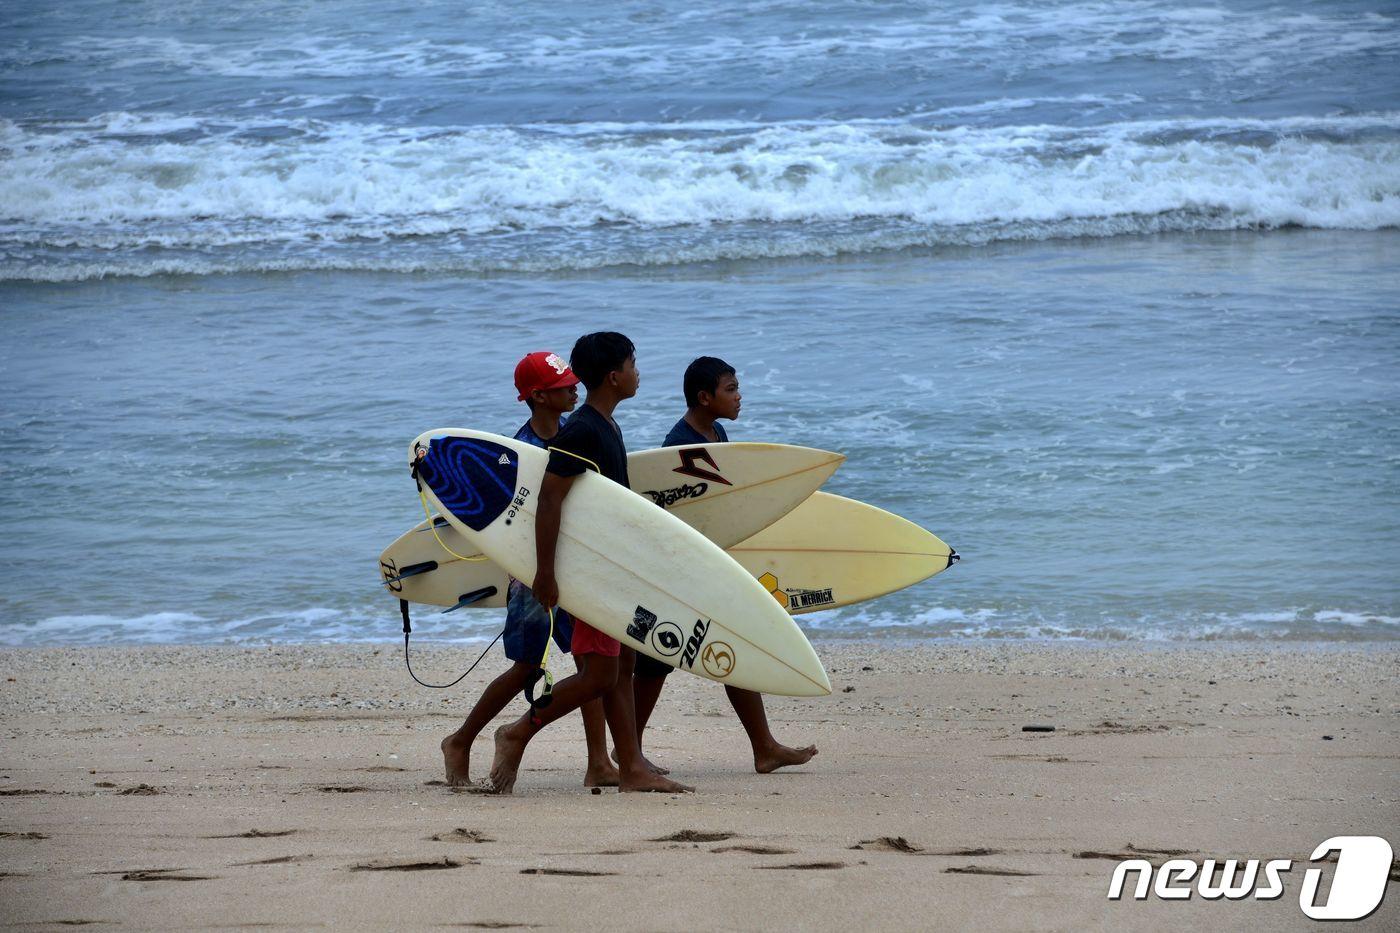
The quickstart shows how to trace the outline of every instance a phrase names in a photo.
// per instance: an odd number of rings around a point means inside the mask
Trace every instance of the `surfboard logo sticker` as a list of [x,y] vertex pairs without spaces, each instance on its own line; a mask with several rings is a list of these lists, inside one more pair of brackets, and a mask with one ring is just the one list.
[[[702,446],[694,448],[684,448],[679,451],[681,466],[673,469],[676,473],[722,484],[728,486],[734,485],[718,472],[720,468],[708,450]],[[712,467],[713,471],[697,465],[697,461],[702,461]]]
[[433,492],[443,507],[473,531],[482,531],[509,507],[516,493],[517,466],[508,455],[510,450],[495,442],[449,435],[431,439],[428,452],[419,462],[418,476]]
[[708,483],[702,482],[696,484],[685,484],[679,487],[665,490],[647,490],[642,493],[649,497],[659,506],[666,508],[683,499],[698,498],[703,497],[708,490]]
[[831,587],[821,589],[805,589],[785,590],[789,605],[791,609],[807,608],[833,604],[835,601]]
[[633,619],[626,629],[626,635],[640,644],[646,644],[647,637],[658,621],[658,616],[640,605],[636,607]]
[[395,562],[392,559],[380,561],[381,572],[391,591],[397,593],[402,592],[403,588],[402,581],[398,579],[398,569]]
[[661,622],[651,634],[651,645],[658,655],[668,658],[673,657],[680,652],[685,642],[680,626],[672,622]]
[[692,670],[701,644],[708,632],[710,620],[697,619],[685,646],[680,665]]
[[735,664],[735,658],[733,649],[728,643],[721,641],[715,641],[706,646],[701,655],[701,661],[705,671],[714,677],[722,679],[726,677],[733,671]]
[[765,572],[758,579],[779,604],[791,611],[836,603],[832,587],[811,589],[797,588],[790,589],[781,587],[778,578],[770,572]]

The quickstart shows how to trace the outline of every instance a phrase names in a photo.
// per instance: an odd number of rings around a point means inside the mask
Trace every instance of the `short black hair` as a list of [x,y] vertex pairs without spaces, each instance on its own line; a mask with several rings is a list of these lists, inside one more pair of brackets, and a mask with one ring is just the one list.
[[573,347],[570,358],[570,366],[588,391],[596,388],[610,372],[620,370],[628,358],[634,356],[635,348],[631,340],[621,333],[613,332],[595,332],[580,337]]
[[692,407],[699,405],[698,396],[702,390],[713,394],[717,388],[721,378],[726,375],[737,375],[734,367],[718,357],[702,356],[692,361],[684,372],[683,389],[687,406]]

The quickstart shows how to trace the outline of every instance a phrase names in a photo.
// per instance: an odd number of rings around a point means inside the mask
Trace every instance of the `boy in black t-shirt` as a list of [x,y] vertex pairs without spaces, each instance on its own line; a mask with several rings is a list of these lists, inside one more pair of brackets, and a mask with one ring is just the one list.
[[[626,452],[621,433],[611,415],[619,402],[635,396],[639,383],[633,344],[624,335],[604,331],[579,337],[571,355],[570,366],[587,388],[586,400],[553,439],[550,460],[538,495],[536,518],[537,572],[531,588],[537,601],[545,607],[558,606],[559,594],[554,571],[562,504],[576,478],[591,466],[607,478],[628,487]],[[693,789],[664,777],[647,766],[640,753],[632,699],[632,673],[636,652],[575,618],[571,647],[580,670],[555,686],[550,704],[533,709],[519,720],[496,731],[491,780],[496,793],[511,793],[527,744],[542,727],[600,696],[618,757],[619,787],[622,791],[680,792]]]
[[[684,374],[683,387],[688,409],[667,435],[662,446],[702,445],[728,441],[727,434],[717,419],[737,420],[742,399],[735,369],[716,357],[699,357],[690,364]],[[726,693],[751,742],[755,768],[758,773],[769,773],[781,767],[804,764],[819,751],[813,744],[801,749],[786,746],[776,741],[769,729],[762,694],[727,685]],[[639,748],[645,727],[672,667],[643,655],[637,655],[633,684]],[[668,772],[648,762],[659,774]]]
[[[470,785],[470,753],[475,738],[530,683],[538,671],[550,633],[562,653],[571,651],[572,618],[560,609],[551,622],[546,609],[538,603],[527,585],[513,578],[508,583],[507,615],[502,641],[506,657],[514,663],[485,688],[461,728],[441,741],[447,784],[454,786]],[[542,351],[527,354],[516,367],[514,377],[519,399],[529,406],[530,416],[513,437],[546,450],[563,428],[565,415],[576,408],[578,378],[556,354]],[[584,786],[617,786],[619,773],[608,758],[602,702],[594,700],[582,706],[588,755]]]

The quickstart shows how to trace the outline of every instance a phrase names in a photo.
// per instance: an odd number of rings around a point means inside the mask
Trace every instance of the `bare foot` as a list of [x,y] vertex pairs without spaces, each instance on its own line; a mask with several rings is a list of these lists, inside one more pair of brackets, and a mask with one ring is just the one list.
[[440,747],[443,752],[446,782],[450,787],[470,786],[469,767],[470,743],[462,743],[458,737],[458,733],[454,733],[442,740]]
[[587,787],[619,787],[620,777],[618,769],[608,762],[605,761],[599,764],[590,763],[587,767],[583,783]]
[[772,747],[756,752],[754,758],[756,772],[762,774],[770,773],[782,767],[804,764],[819,753],[817,747],[813,744],[799,750],[775,743]]
[[490,774],[492,793],[511,795],[529,735],[521,735],[519,722],[500,727],[494,734],[495,752]]
[[[659,775],[666,775],[670,773],[670,770],[654,763],[644,756],[646,755],[642,755],[643,764],[654,774]],[[611,751],[611,758],[614,763],[621,763],[616,748]]]
[[620,783],[619,788],[621,792],[644,792],[677,793],[693,792],[695,788],[669,779],[643,767],[630,772],[625,772],[620,775]]

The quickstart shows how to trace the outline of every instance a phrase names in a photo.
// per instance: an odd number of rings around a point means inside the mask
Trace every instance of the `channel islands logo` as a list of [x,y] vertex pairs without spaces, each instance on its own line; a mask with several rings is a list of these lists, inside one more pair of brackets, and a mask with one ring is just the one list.
[[770,572],[766,572],[757,579],[785,610],[793,611],[834,604],[833,588],[809,589],[784,589],[775,575]]
[[788,608],[789,602],[787,594],[781,590],[779,583],[778,578],[770,572],[765,572],[757,579],[784,609]]

